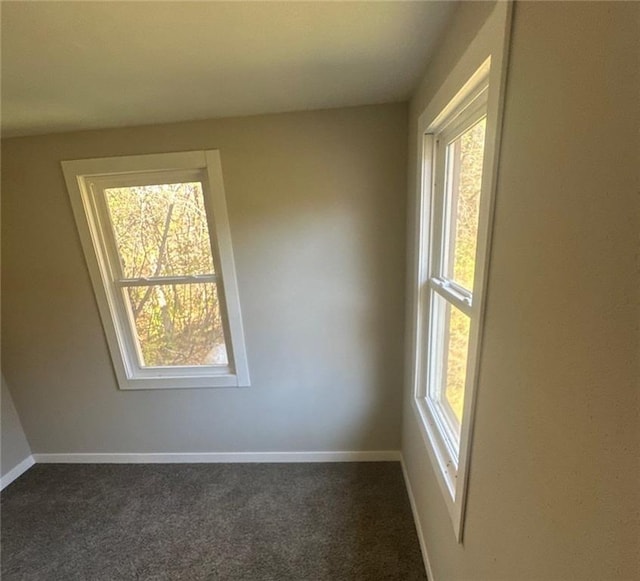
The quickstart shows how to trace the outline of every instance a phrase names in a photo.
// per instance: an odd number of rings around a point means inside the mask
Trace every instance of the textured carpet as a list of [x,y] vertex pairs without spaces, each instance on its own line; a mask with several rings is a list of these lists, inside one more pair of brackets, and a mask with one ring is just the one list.
[[391,580],[408,581],[426,580],[416,533],[399,463],[266,464],[80,465],[37,465],[1,493],[1,568],[3,581],[26,580],[102,581],[135,580],[307,581]]

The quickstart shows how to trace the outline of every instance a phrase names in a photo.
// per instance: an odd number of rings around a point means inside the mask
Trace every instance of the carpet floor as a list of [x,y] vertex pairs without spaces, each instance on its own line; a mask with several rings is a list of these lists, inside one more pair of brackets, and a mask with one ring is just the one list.
[[400,465],[394,462],[374,463],[98,465],[36,465],[1,493],[1,572],[3,581],[118,581],[122,580],[319,581],[424,581],[426,577]]

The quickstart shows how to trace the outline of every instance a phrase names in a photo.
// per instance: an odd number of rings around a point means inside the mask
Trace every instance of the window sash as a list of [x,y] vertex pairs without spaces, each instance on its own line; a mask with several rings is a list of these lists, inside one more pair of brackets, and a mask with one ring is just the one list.
[[[137,330],[136,321],[131,300],[127,295],[127,289],[135,287],[146,287],[150,288],[171,285],[198,284],[207,282],[215,284],[219,302],[219,284],[214,280],[203,280],[204,278],[211,279],[216,277],[212,275],[207,277],[166,277],[162,278],[156,277],[153,283],[144,282],[148,279],[133,279],[133,284],[119,284],[117,280],[114,284],[115,295],[121,298],[120,304],[125,317],[128,322],[130,343],[136,355],[137,374],[147,373],[152,377],[154,370],[162,369],[166,372],[174,369],[179,370],[179,374],[205,369],[211,372],[220,374],[232,372],[234,368],[230,353],[230,341],[223,324],[223,339],[228,361],[226,365],[216,364],[184,365],[144,365],[144,356],[142,352],[142,345],[137,336]],[[225,316],[219,303],[221,319]],[[180,279],[187,279],[186,283]]]
[[[422,326],[426,344],[425,360],[416,392],[418,407],[431,438],[436,441],[443,469],[451,475],[446,479],[452,498],[455,498],[455,480],[458,468],[462,433],[462,423],[458,421],[446,397],[443,366],[447,340],[443,326],[434,304],[436,294],[470,319],[470,337],[474,336],[479,308],[472,289],[465,288],[446,275],[445,268],[447,264],[445,254],[449,249],[451,211],[448,206],[447,191],[447,160],[447,147],[487,115],[488,86],[484,84],[464,102],[459,110],[424,139],[431,139],[431,147],[425,146],[425,152],[430,151],[429,157],[423,161],[433,168],[431,182],[422,186],[432,193],[427,201],[429,221],[422,226],[428,226],[421,238],[425,277],[421,293],[425,302]],[[471,352],[467,351],[465,386],[465,400],[475,379],[471,371]]]
[[[202,188],[213,263],[215,272],[220,272],[216,234],[206,202],[209,194],[205,176],[198,170],[150,172],[120,175],[116,174],[94,178],[90,182],[90,190],[97,220],[100,225],[106,260],[111,276],[109,282],[111,287],[118,318],[124,323],[120,329],[126,346],[123,351],[123,358],[128,371],[132,377],[155,377],[161,372],[163,376],[199,375],[206,369],[206,375],[233,373],[235,368],[227,315],[227,310],[221,283],[221,277],[217,274],[186,275],[128,278],[124,277],[113,225],[106,200],[105,190],[114,188],[170,184],[177,183],[199,182]],[[143,365],[144,358],[137,335],[135,322],[129,299],[126,295],[125,289],[129,287],[144,286],[159,286],[169,284],[196,284],[205,282],[216,283],[223,329],[225,347],[229,363],[225,365],[197,365],[147,366]]]
[[458,463],[459,441],[459,432],[456,432],[456,424],[455,417],[448,403],[443,387],[444,379],[446,372],[446,367],[443,355],[446,351],[448,332],[445,332],[446,320],[446,314],[437,310],[434,305],[433,296],[430,292],[429,307],[430,316],[427,325],[428,346],[427,351],[427,368],[424,397],[437,426],[442,443],[446,446],[451,463],[456,467]]
[[[107,254],[112,281],[133,280],[125,278],[122,268],[118,246],[106,199],[105,190],[109,189],[142,186],[162,185],[176,183],[197,182],[201,184],[209,236],[210,249],[215,273],[202,273],[202,277],[220,272],[219,250],[217,244],[217,234],[207,202],[209,195],[207,180],[202,171],[187,171],[148,172],[136,174],[105,176],[91,179],[90,186],[94,206],[97,218],[100,224]],[[201,275],[184,275],[188,276],[201,276]]]
[[447,147],[487,115],[487,106],[488,88],[485,84],[471,99],[452,119],[431,136],[434,144],[431,162],[434,168],[434,177],[432,186],[431,207],[432,220],[430,228],[428,259],[429,263],[429,276],[431,280],[447,281],[444,286],[449,286],[459,293],[463,292],[471,301],[469,306],[471,306],[473,289],[466,289],[447,276],[445,269],[447,262],[445,255],[452,245],[450,241],[452,212],[447,195],[447,169],[453,169],[447,167]]
[[[472,289],[467,289],[445,274],[445,268],[451,264],[453,248],[453,200],[449,193],[459,178],[459,166],[450,165],[448,148],[462,135],[486,117],[486,106],[487,88],[483,87],[471,100],[469,104],[433,136],[434,143],[432,164],[435,169],[432,189],[431,206],[432,221],[430,226],[429,247],[426,254],[430,266],[427,287],[454,308],[460,311],[470,319],[470,324],[474,325],[475,313]],[[449,331],[446,327],[445,315],[439,313],[434,304],[435,295],[428,292],[428,300],[426,328],[428,350],[424,394],[429,412],[433,418],[441,443],[445,446],[449,460],[457,470],[462,425],[456,416],[447,398],[445,381]],[[465,395],[469,390],[473,378],[469,372],[469,352],[467,352],[465,382]]]
[[[429,307],[429,314],[425,324],[427,341],[427,359],[426,372],[424,380],[424,397],[428,402],[430,410],[437,422],[443,439],[449,450],[453,464],[457,466],[460,442],[462,423],[455,414],[447,397],[447,381],[450,329],[446,327],[451,321],[451,312],[447,315],[447,308],[458,308],[457,304],[449,299],[447,295],[436,288],[429,293],[428,303]],[[468,394],[469,383],[472,379],[469,372],[470,354],[468,349],[465,364],[465,394]],[[469,332],[470,337],[474,320],[469,312],[458,309],[465,316],[469,318],[470,327]],[[438,297],[443,301],[440,305],[436,305]]]

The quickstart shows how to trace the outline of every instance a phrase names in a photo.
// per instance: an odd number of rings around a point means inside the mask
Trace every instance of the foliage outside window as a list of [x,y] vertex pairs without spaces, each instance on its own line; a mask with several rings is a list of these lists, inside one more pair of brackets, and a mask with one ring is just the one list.
[[[120,282],[125,290],[124,298],[135,324],[136,338],[141,354],[141,365],[147,367],[203,365],[224,365],[228,363],[221,315],[215,280],[207,275],[215,275],[201,182],[191,182],[132,187],[106,188],[103,191],[124,278]],[[156,284],[137,285],[152,279]],[[180,285],[175,277],[185,277]]]

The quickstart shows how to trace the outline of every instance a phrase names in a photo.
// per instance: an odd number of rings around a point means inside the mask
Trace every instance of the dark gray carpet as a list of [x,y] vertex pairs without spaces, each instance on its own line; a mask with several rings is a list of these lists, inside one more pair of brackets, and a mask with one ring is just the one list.
[[26,580],[102,581],[135,580],[307,581],[390,580],[426,580],[416,533],[399,463],[145,465],[37,465],[1,493],[1,552],[3,581]]

